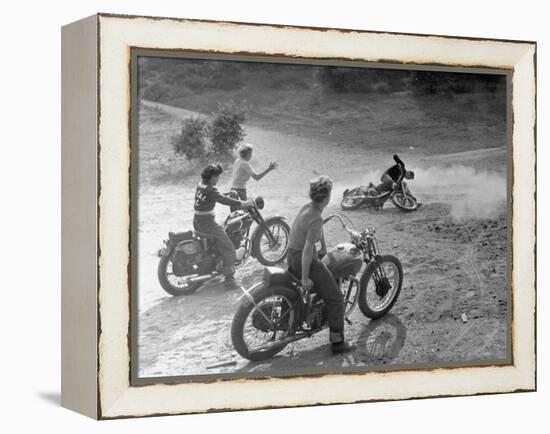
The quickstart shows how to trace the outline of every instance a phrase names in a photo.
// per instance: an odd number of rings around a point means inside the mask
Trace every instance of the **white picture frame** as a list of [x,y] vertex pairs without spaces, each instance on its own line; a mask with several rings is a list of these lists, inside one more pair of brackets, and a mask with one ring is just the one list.
[[[528,391],[536,390],[536,352],[535,329],[536,299],[535,261],[536,229],[536,142],[536,43],[527,41],[512,41],[251,24],[98,14],[63,27],[62,49],[63,59],[62,140],[63,144],[62,337],[62,406],[97,419],[326,404]],[[511,276],[512,298],[512,363],[505,365],[361,372],[285,378],[198,381],[170,384],[132,385],[130,369],[131,278],[130,257],[131,48],[245,55],[423,65],[427,67],[499,68],[511,71],[512,105],[512,233]]]

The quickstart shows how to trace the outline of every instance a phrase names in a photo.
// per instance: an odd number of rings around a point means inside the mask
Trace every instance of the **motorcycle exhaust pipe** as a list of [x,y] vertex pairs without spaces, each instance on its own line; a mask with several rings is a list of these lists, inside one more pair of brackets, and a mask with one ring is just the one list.
[[319,329],[304,332],[293,335],[276,341],[271,344],[265,345],[258,348],[257,350],[260,351],[268,350],[274,346],[281,345],[286,345],[293,342],[308,338],[320,331],[328,327],[328,325],[325,325]]
[[187,282],[194,283],[201,282],[207,280],[214,277],[218,275],[220,273],[214,272],[216,273],[212,273],[195,277],[187,279],[186,280]]

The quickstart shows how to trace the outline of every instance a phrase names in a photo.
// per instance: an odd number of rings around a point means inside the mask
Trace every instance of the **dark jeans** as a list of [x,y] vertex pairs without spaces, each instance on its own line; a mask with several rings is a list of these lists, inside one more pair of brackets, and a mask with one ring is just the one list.
[[194,230],[210,234],[215,237],[215,249],[223,257],[223,274],[226,276],[232,276],[234,273],[234,267],[236,259],[236,255],[234,245],[220,225],[215,221],[215,217],[212,215],[195,215],[193,220]]
[[[244,201],[248,200],[247,199],[247,190],[245,189],[235,188],[231,188],[231,192],[232,192],[236,193],[237,199]],[[235,211],[241,208],[233,206],[232,206],[231,205],[230,210],[231,212]]]
[[[325,265],[317,257],[315,253],[310,268],[309,277],[313,282],[318,294],[325,302],[327,309],[327,316],[330,333],[330,343],[337,343],[344,340],[344,303],[343,296],[332,274]],[[301,263],[302,251],[289,249],[288,254],[288,262],[289,268],[294,274],[301,275]]]

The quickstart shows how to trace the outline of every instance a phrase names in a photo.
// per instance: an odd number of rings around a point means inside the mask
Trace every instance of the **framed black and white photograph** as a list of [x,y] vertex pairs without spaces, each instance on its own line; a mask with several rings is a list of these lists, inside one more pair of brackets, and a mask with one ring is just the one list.
[[98,419],[524,391],[535,390],[535,43],[529,42],[215,22],[99,14],[63,28],[63,189],[64,198],[63,283],[63,405]]

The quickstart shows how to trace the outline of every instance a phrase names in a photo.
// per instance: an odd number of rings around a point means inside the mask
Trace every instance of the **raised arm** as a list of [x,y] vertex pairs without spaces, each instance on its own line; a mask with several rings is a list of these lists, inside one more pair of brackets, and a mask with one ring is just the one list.
[[398,167],[400,171],[400,174],[396,182],[397,183],[401,182],[405,174],[405,170],[406,171],[404,162],[401,160],[397,154],[394,154],[393,157],[394,161],[396,162]]
[[397,154],[394,154],[393,157],[394,161],[403,169],[405,169],[405,165],[403,161],[401,160]]
[[259,173],[256,173],[252,167],[250,168],[251,172],[251,176],[254,180],[258,181],[265,177],[269,172],[273,170],[277,167],[277,163],[273,162],[271,162],[267,168],[263,171]]

